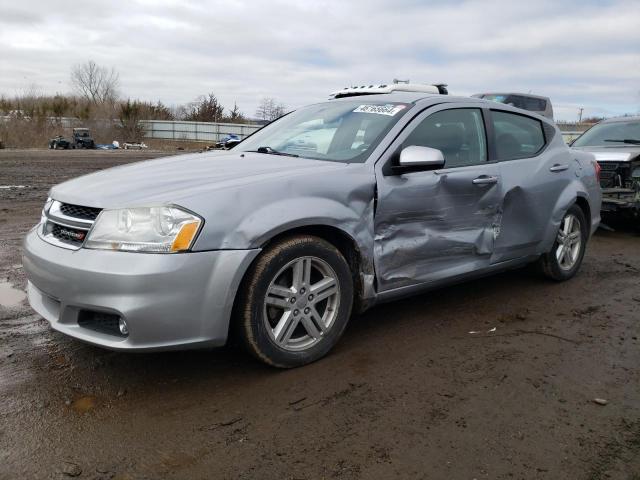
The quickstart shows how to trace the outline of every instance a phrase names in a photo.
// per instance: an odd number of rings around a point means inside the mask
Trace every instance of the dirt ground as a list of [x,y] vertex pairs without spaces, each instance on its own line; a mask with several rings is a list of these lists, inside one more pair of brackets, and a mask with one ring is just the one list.
[[[31,311],[20,293],[26,282],[20,258],[21,238],[38,220],[49,186],[65,179],[107,167],[154,156],[153,152],[98,152],[0,151],[0,478],[157,479],[161,478],[284,479],[640,479],[640,237],[631,230],[599,231],[590,242],[581,273],[563,285],[546,281],[530,269],[515,271],[377,307],[353,319],[342,341],[327,358],[304,368],[284,372],[265,367],[235,348],[156,354],[123,354],[88,346],[50,330],[45,321]],[[606,406],[593,401],[597,398],[606,399]]]

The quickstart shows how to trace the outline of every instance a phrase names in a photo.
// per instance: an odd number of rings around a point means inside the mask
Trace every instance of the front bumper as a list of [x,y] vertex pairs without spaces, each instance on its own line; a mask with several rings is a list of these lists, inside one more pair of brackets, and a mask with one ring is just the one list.
[[[23,265],[28,277],[28,297],[32,308],[46,319],[55,330],[89,343],[116,350],[162,350],[223,345],[226,341],[234,298],[242,277],[259,250],[232,250],[197,252],[177,254],[151,254],[82,249],[73,251],[54,246],[42,240],[33,228],[24,239]],[[129,333],[126,337],[95,331],[78,324],[79,314],[87,311],[119,315],[127,321]]]

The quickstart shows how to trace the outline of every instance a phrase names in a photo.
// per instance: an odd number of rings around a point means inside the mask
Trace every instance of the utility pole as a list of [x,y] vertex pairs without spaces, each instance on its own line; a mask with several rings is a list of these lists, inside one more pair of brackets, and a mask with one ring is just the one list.
[[582,117],[584,108],[582,107],[580,107],[579,110],[579,116],[578,123],[582,123]]

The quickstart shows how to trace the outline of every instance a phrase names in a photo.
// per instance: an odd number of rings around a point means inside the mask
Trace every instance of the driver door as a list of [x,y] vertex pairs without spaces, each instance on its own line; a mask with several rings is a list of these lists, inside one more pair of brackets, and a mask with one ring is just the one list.
[[[499,164],[488,162],[487,139],[482,108],[452,108],[450,104],[432,108],[418,115],[400,135],[387,151],[392,152],[376,164],[378,200],[374,223],[375,233],[375,266],[380,292],[418,285],[435,283],[489,266],[499,223],[499,212],[502,194]],[[445,161],[443,168],[429,171],[398,172],[392,165],[397,164],[400,150],[411,145],[426,146],[442,151]]]

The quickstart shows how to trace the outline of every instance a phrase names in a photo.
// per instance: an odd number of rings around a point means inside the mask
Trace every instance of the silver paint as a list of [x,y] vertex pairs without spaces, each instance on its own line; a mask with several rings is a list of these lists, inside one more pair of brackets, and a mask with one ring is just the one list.
[[[30,279],[31,305],[58,329],[70,335],[111,348],[152,349],[225,343],[236,290],[252,261],[272,238],[291,230],[322,226],[348,237],[358,251],[360,304],[365,308],[382,301],[525,263],[551,248],[566,210],[581,196],[590,204],[592,233],[599,223],[600,195],[590,154],[569,150],[554,124],[536,115],[556,133],[544,152],[532,159],[391,175],[384,168],[410,129],[405,127],[418,115],[453,107],[495,108],[496,104],[475,99],[393,93],[393,101],[415,103],[375,148],[365,163],[346,164],[241,151],[241,145],[232,151],[177,156],[118,167],[71,180],[52,188],[50,196],[58,201],[94,207],[111,208],[175,204],[199,214],[206,221],[191,253],[172,255],[90,251],[66,251],[43,242],[32,231],[25,241],[25,268]],[[124,341],[81,329],[66,313],[47,311],[46,299],[50,297],[72,312],[81,305],[120,312],[126,317],[132,334]],[[137,336],[135,315],[142,315],[141,324],[151,337]],[[152,303],[152,299],[169,309],[164,316]],[[565,170],[553,172],[551,166],[568,164]],[[149,312],[155,313],[156,323],[151,328]],[[371,100],[386,100],[390,96],[370,96]],[[502,104],[500,110],[519,111]],[[173,303],[167,305],[167,290]]]

